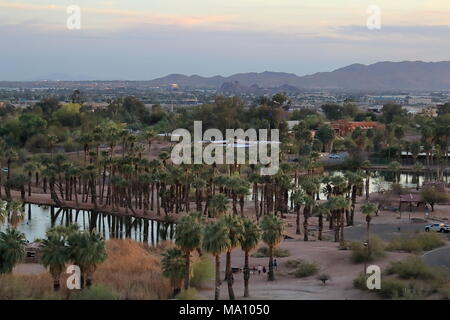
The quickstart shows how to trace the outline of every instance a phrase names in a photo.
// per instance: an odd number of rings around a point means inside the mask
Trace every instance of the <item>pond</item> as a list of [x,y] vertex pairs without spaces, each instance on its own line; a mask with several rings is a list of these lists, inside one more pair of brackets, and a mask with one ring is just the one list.
[[[45,232],[53,226],[63,226],[75,223],[79,225],[81,230],[90,230],[94,229],[101,233],[105,239],[116,238],[130,238],[135,240],[153,245],[165,240],[173,240],[175,229],[173,223],[161,222],[143,218],[125,217],[121,217],[99,212],[93,212],[84,210],[66,209],[61,209],[57,207],[40,206],[33,204],[24,204],[25,218],[16,228],[24,233],[28,241],[32,242],[38,239],[45,238]],[[4,231],[8,227],[7,223],[0,224],[0,231]]]

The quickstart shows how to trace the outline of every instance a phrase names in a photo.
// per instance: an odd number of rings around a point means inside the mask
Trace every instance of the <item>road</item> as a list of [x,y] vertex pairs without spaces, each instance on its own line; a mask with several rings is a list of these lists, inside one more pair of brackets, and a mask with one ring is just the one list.
[[[402,233],[408,233],[419,232],[424,231],[425,223],[400,223],[398,224],[372,224],[370,228],[371,234],[374,234],[386,241],[388,241],[401,234]],[[345,229],[344,234],[346,240],[357,241],[361,241],[366,240],[366,224],[362,224],[351,227]],[[400,228],[400,231],[397,229]]]
[[431,266],[446,267],[450,268],[450,247],[443,247],[428,252],[423,255],[423,259],[425,263]]
[[[402,223],[400,224],[375,224],[371,225],[371,234],[375,234],[385,241],[389,241],[402,233],[413,233],[417,231],[421,232],[424,231],[425,223]],[[423,255],[423,259],[425,263],[431,266],[441,266],[450,268],[450,246],[445,246],[447,247],[438,248],[428,252]],[[364,241],[366,238],[366,226],[361,224],[353,227],[345,228],[345,239],[353,241]],[[400,232],[398,231],[398,227],[400,227]]]

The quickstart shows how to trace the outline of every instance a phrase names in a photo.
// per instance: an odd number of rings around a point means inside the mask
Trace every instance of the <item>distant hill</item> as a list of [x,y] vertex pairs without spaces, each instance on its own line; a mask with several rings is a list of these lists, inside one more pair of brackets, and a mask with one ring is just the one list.
[[82,76],[72,76],[60,73],[39,77],[39,80],[26,82],[16,81],[17,82],[0,81],[0,87],[40,87],[52,87],[79,88],[95,86],[99,87],[103,85],[109,87],[138,87],[144,89],[150,87],[169,87],[173,84],[177,84],[181,88],[196,88],[216,90],[222,93],[243,93],[262,94],[281,91],[294,92],[313,89],[324,89],[346,91],[424,91],[450,91],[450,61],[442,62],[403,61],[405,62],[379,62],[371,65],[355,64],[329,72],[322,72],[304,76],[298,76],[292,73],[274,72],[267,71],[260,73],[240,73],[225,77],[219,75],[211,77],[205,77],[194,75],[173,74],[152,80],[134,81],[123,80],[119,81],[83,81],[78,79],[90,79]]
[[444,62],[403,61],[405,62],[381,62],[369,65],[355,64],[329,72],[323,72],[300,77],[291,73],[276,72],[248,73],[241,73],[226,77],[219,76],[209,77],[202,77],[197,75],[189,76],[175,74],[149,81],[150,86],[167,86],[175,82],[183,87],[218,89],[231,89],[229,88],[220,88],[227,83],[226,87],[239,87],[237,91],[242,91],[246,87],[257,86],[261,88],[272,88],[286,86],[291,89],[323,89],[346,90],[450,90],[450,61]]

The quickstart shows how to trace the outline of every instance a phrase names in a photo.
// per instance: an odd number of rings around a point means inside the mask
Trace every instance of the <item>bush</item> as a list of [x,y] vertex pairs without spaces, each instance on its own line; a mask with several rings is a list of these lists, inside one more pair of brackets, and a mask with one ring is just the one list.
[[444,288],[448,282],[448,276],[450,275],[450,271],[448,269],[432,267],[427,266],[420,257],[411,257],[404,260],[396,262],[391,263],[389,267],[385,270],[387,274],[396,274],[399,278],[404,279],[423,280],[431,290],[436,291],[440,288]]
[[19,300],[60,299],[62,298],[53,292],[52,279],[49,274],[45,274],[33,275],[14,275],[8,274],[0,275],[0,300]]
[[321,281],[323,285],[325,285],[327,281],[331,279],[331,277],[327,274],[321,274],[319,275],[318,275],[316,279],[319,281]]
[[318,264],[314,262],[309,262],[302,260],[290,260],[285,264],[290,268],[295,268],[295,270],[290,274],[292,274],[297,278],[301,278],[310,276],[316,274],[319,270],[320,268]]
[[360,290],[367,290],[367,282],[368,276],[361,273],[358,277],[353,280],[353,287]]
[[435,278],[435,271],[431,268],[425,265],[425,263],[418,257],[410,257],[404,260],[396,262],[392,262],[386,270],[386,274],[397,274],[400,278],[405,279],[413,279],[430,280]]
[[189,288],[188,290],[184,290],[184,288],[175,298],[178,300],[197,300],[199,299],[197,290],[194,288]]
[[369,242],[369,250],[363,243],[359,242],[352,242],[350,246],[352,253],[351,258],[354,263],[370,262],[376,260],[385,256],[385,250],[386,246],[384,242],[380,238],[376,236],[371,236]]
[[102,284],[97,284],[88,289],[85,289],[70,296],[72,297],[69,297],[73,300],[116,300],[118,297],[117,293],[110,287],[106,285]]
[[191,285],[197,288],[201,288],[210,280],[214,279],[215,272],[213,263],[212,262],[212,256],[209,254],[203,254],[199,260],[199,261],[194,264],[192,273],[193,273],[191,280]]
[[394,251],[403,251],[410,252],[419,253],[423,251],[428,251],[445,245],[445,243],[439,234],[433,233],[418,233],[414,234],[406,234],[402,235],[391,241],[387,247],[387,250]]
[[[269,257],[269,248],[265,246],[261,247],[251,256],[254,257],[258,258],[265,257]],[[279,258],[291,256],[288,250],[278,248],[274,248],[273,251],[273,256]]]

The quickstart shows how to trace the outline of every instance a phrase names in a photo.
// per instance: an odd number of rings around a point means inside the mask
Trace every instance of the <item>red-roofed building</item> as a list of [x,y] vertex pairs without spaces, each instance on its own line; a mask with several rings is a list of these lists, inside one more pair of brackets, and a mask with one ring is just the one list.
[[378,122],[371,121],[371,122],[367,121],[363,121],[359,122],[353,121],[339,120],[337,121],[332,121],[331,123],[331,127],[335,130],[337,135],[342,137],[348,135],[348,134],[353,132],[356,128],[359,128],[363,130],[367,130],[376,129],[382,130],[386,127],[384,125]]

